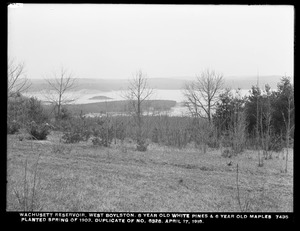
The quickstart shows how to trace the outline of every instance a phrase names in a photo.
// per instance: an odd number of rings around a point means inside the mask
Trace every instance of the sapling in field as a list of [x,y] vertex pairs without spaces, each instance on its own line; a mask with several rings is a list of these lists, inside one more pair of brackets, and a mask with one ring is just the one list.
[[285,161],[286,159],[285,169],[286,174],[288,170],[288,165],[289,150],[290,142],[290,134],[293,128],[293,126],[291,126],[291,115],[293,110],[292,99],[292,94],[289,94],[288,97],[287,115],[287,119],[286,120],[283,113],[283,116],[286,128],[286,154]]

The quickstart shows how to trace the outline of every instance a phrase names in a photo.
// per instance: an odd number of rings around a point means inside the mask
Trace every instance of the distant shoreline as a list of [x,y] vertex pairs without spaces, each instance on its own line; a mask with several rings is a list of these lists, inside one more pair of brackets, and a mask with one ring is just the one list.
[[[121,90],[128,89],[128,80],[124,79],[90,79],[78,78],[76,82],[77,84],[76,91],[84,90],[85,91],[93,91],[93,90],[105,92],[113,91],[117,91]],[[185,78],[148,78],[148,87],[155,89],[164,90],[182,90],[187,82],[196,80],[195,78],[189,77]],[[232,76],[224,77],[225,85],[224,87],[229,87],[233,89],[239,89],[237,88],[246,89],[250,89],[257,84],[257,76],[238,76],[236,77]],[[266,76],[259,76],[259,86],[263,88],[265,84],[269,84],[271,88],[277,88],[277,84],[282,76],[280,75],[268,75]],[[30,79],[31,85],[27,92],[38,92],[43,90],[48,87],[43,79]]]

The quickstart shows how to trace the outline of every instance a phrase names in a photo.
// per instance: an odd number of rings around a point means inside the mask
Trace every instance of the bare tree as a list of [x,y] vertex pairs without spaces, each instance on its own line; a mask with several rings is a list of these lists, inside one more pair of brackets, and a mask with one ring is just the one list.
[[46,82],[49,88],[46,97],[51,104],[54,104],[54,109],[57,108],[56,116],[59,118],[61,117],[62,107],[63,105],[71,103],[75,101],[76,99],[75,97],[71,97],[66,95],[67,92],[73,90],[76,86],[76,79],[74,78],[72,73],[67,71],[64,67],[61,67],[59,71],[57,73],[53,72],[52,74],[52,78],[50,78],[46,79]]
[[215,109],[216,104],[219,92],[223,87],[224,82],[222,74],[219,74],[212,70],[207,69],[202,72],[200,76],[196,76],[196,81],[186,84],[185,88],[183,93],[186,99],[185,105],[193,116],[198,117],[204,117],[208,118],[209,123],[211,123],[211,117],[213,109]]
[[25,66],[23,62],[17,63],[16,62],[14,59],[9,58],[8,61],[7,71],[8,77],[8,95],[9,97],[16,93],[21,93],[27,90],[31,85],[29,81],[25,75]]
[[238,108],[234,108],[234,111],[232,116],[231,114],[232,119],[232,123],[229,128],[229,133],[232,143],[232,149],[236,155],[237,154],[243,152],[246,139],[245,133],[247,125],[246,124],[244,111],[239,111],[239,109]]
[[291,126],[291,117],[294,109],[293,104],[293,92],[289,92],[287,99],[288,103],[287,108],[287,121],[285,118],[283,112],[282,114],[284,121],[286,129],[286,155],[285,159],[286,159],[285,169],[285,173],[287,173],[288,161],[289,150],[290,140],[290,136],[291,132],[295,125]]
[[[271,159],[272,157],[272,153],[270,150],[271,144],[271,140],[272,124],[271,126],[272,118],[272,114],[270,98],[271,96],[270,86],[267,84],[266,83],[265,88],[266,95],[264,96],[266,101],[266,108],[263,110],[261,110],[261,123],[262,143],[264,155],[265,160],[266,159]],[[265,124],[265,130],[262,122],[263,118],[265,119],[264,126]]]
[[140,151],[145,151],[146,149],[145,142],[145,138],[143,134],[142,128],[143,124],[143,107],[145,103],[145,101],[149,99],[153,92],[153,89],[149,88],[147,85],[147,76],[140,70],[133,75],[133,79],[129,81],[129,84],[128,91],[123,97],[129,101],[130,107],[135,124],[137,127],[136,133],[137,149]]
[[258,94],[256,100],[256,148],[258,152],[258,167],[262,167],[264,163],[263,162],[263,157],[262,159],[260,150],[261,144],[261,140],[262,142],[260,135],[259,128],[259,124],[263,124],[259,121],[263,121],[261,119],[261,117],[259,117],[259,108],[262,108],[258,105],[260,105],[260,101],[259,98],[260,94],[260,90],[258,86],[258,79],[257,82],[257,88]]

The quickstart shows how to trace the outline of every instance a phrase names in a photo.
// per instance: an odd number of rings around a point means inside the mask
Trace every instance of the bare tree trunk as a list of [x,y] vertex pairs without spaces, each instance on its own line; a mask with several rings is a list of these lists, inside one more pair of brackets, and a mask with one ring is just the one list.
[[[263,166],[263,159],[261,157],[260,147],[260,143],[261,139],[260,140],[259,124],[260,120],[259,119],[259,95],[257,95],[257,105],[256,122],[256,144],[258,155],[258,166],[261,167]],[[258,83],[257,85],[257,90],[258,88]]]
[[200,76],[196,76],[196,81],[186,84],[185,88],[183,93],[186,99],[185,105],[188,109],[193,117],[204,118],[208,119],[209,124],[211,124],[211,115],[212,111],[216,106],[216,102],[218,98],[218,94],[222,88],[224,83],[222,75],[208,69],[203,71]]
[[142,106],[144,102],[144,101],[149,99],[153,92],[153,89],[149,89],[147,85],[147,79],[145,74],[140,70],[134,75],[134,76],[133,80],[129,82],[129,91],[123,97],[129,101],[131,105],[131,109],[133,112],[133,117],[136,127],[136,132],[137,150],[140,151],[146,151],[145,138],[143,132],[143,118],[142,120],[143,115]]
[[58,103],[57,107],[58,107],[57,113],[57,117],[60,118],[61,118],[61,102],[62,104],[61,99],[61,95],[59,95]]
[[116,146],[117,134],[117,121],[115,118],[114,129],[114,143]]
[[61,119],[62,105],[70,103],[76,100],[74,97],[70,98],[66,97],[66,92],[71,90],[75,88],[76,87],[76,83],[72,73],[68,73],[66,69],[62,66],[60,70],[58,73],[52,73],[54,78],[48,79],[46,79],[46,83],[47,83],[49,87],[49,91],[46,97],[50,103],[55,105],[56,108],[57,106],[57,111],[56,115],[57,119]]
[[264,155],[264,151],[263,146],[264,146],[263,141],[263,125],[262,110],[262,105],[259,106],[261,106],[260,109],[260,114],[259,119],[260,117],[259,121],[260,125],[259,140],[260,139],[259,141],[263,150],[263,154],[262,157],[259,153],[260,157],[260,165],[263,166]]
[[290,134],[291,130],[291,126],[290,122],[291,123],[290,119],[293,108],[292,110],[291,105],[291,93],[288,97],[288,112],[287,116],[288,116],[287,121],[286,121],[283,113],[283,117],[286,127],[286,156],[285,161],[286,159],[285,168],[285,173],[287,173],[288,169],[288,160],[289,152]]

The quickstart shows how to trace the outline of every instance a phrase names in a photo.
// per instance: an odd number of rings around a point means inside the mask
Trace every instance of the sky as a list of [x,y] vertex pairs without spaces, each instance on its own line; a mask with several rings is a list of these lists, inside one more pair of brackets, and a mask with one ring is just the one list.
[[74,74],[75,78],[102,78],[127,79],[140,69],[150,78],[192,77],[199,74],[205,69],[209,68],[225,76],[237,76],[270,75],[285,75],[293,77],[294,59],[294,6],[288,6],[206,5],[184,5],[90,4],[22,4],[20,8],[13,5],[8,6],[8,57],[25,64],[27,78],[48,78],[62,66]]

